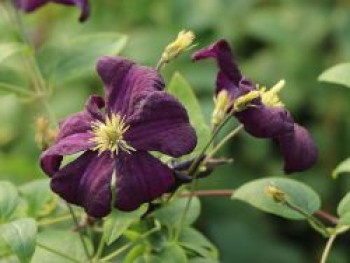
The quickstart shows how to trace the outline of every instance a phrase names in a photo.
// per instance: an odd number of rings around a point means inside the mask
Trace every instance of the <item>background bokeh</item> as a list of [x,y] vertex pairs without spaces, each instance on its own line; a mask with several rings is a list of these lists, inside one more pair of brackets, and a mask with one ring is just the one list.
[[[350,178],[343,176],[336,180],[330,179],[330,173],[339,162],[349,156],[350,134],[350,91],[345,88],[318,82],[317,77],[327,68],[337,63],[350,60],[350,2],[346,0],[269,0],[92,0],[92,17],[84,24],[77,23],[78,10],[55,5],[50,5],[33,14],[24,16],[24,24],[33,42],[40,48],[43,42],[87,32],[118,32],[128,35],[128,42],[122,54],[146,65],[155,65],[164,47],[183,29],[191,29],[197,33],[196,49],[211,43],[220,38],[226,38],[233,46],[243,72],[257,83],[269,87],[282,78],[288,82],[281,96],[297,122],[307,127],[314,137],[319,149],[319,160],[312,170],[291,176],[296,179],[307,183],[321,195],[324,209],[334,214],[338,201],[350,188]],[[222,262],[291,263],[317,262],[326,240],[314,232],[303,222],[292,222],[262,213],[242,203],[221,197],[204,197],[202,213],[197,225],[220,249]],[[18,184],[45,176],[38,168],[39,151],[33,141],[34,133],[34,119],[40,112],[40,108],[30,103],[20,104],[16,96],[0,96],[0,180],[6,179]],[[234,163],[218,170],[210,177],[199,183],[201,189],[233,189],[250,180],[267,176],[282,176],[282,160],[276,146],[269,141],[259,140],[243,133],[221,152],[236,159]],[[216,67],[212,60],[193,64],[190,59],[190,54],[186,53],[165,68],[164,75],[167,82],[175,71],[181,72],[189,81],[199,96],[203,111],[209,121],[212,108],[212,93],[214,86]],[[51,102],[58,117],[63,117],[81,109],[90,92],[101,93],[101,85],[95,73],[57,88]],[[350,236],[339,236],[329,262],[338,263],[350,263]],[[8,29],[0,19],[0,41],[6,40]],[[229,128],[236,126],[233,121]]]

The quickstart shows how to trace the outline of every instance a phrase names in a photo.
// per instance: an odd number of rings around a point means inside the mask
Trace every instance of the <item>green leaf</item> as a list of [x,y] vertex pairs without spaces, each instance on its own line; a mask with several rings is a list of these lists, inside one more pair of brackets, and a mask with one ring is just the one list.
[[337,208],[337,212],[340,217],[341,222],[343,220],[348,221],[350,212],[350,192],[345,195],[345,196],[340,202]]
[[[37,240],[39,244],[45,245],[46,247],[59,252],[68,256],[81,262],[89,262],[88,258],[87,258],[78,233],[74,232],[70,232],[66,230],[50,230],[39,233]],[[37,247],[32,260],[31,263],[71,263],[73,262],[42,247],[38,246]],[[90,239],[85,238],[85,241],[88,247],[91,256],[93,250],[93,246]]]
[[113,211],[107,218],[104,224],[104,236],[106,244],[109,245],[111,244],[121,236],[131,225],[139,220],[142,214],[144,214],[146,210],[144,205],[141,208],[135,211],[131,212]]
[[128,253],[123,260],[123,263],[134,263],[136,259],[140,258],[141,257],[145,254],[147,248],[145,246],[141,245],[136,245],[138,246],[134,246]]
[[199,255],[206,258],[218,259],[218,251],[214,245],[201,233],[195,229],[187,227],[188,228],[184,228],[180,235],[179,240],[179,244],[183,247],[194,252]]
[[332,175],[332,177],[336,179],[337,178],[339,174],[344,173],[350,173],[350,157],[348,158],[337,165],[337,167],[333,170]]
[[105,55],[117,55],[125,46],[128,38],[124,35],[116,33],[94,33],[96,34],[80,35],[75,38],[66,39],[63,43],[56,43],[53,45],[48,45],[39,53],[38,57],[39,63],[45,74],[49,78],[53,80],[59,85],[72,80],[94,72],[98,58]]
[[211,135],[210,129],[206,123],[206,121],[202,113],[200,105],[196,96],[192,88],[185,78],[181,74],[177,72],[173,76],[168,87],[168,92],[176,97],[184,106],[188,112],[190,119],[191,123],[195,129],[197,134],[198,142],[197,146],[193,153],[194,155],[201,151],[209,140]]
[[[178,227],[180,222],[188,200],[188,198],[179,198],[167,204],[158,210],[155,211],[154,215],[162,224],[166,225],[171,228]],[[201,207],[200,201],[198,197],[193,197],[193,199],[186,215],[184,222],[185,225],[189,225],[193,224],[200,215]]]
[[13,42],[11,43],[0,43],[0,65],[6,59],[11,56],[25,49],[25,45],[19,43]]
[[28,206],[28,214],[31,216],[36,218],[48,215],[56,208],[56,200],[49,186],[50,179],[41,179],[39,180],[32,181],[26,184],[21,186],[19,189],[20,194],[24,197],[27,202]]
[[332,67],[324,72],[319,76],[319,81],[328,82],[346,86],[350,88],[350,63],[342,63]]
[[157,254],[157,256],[161,261],[159,262],[174,263],[184,263],[188,262],[185,251],[178,245],[176,244],[168,244],[163,250],[161,253]]
[[306,219],[303,215],[280,202],[276,202],[267,192],[268,187],[273,186],[283,192],[287,201],[310,215],[319,209],[321,204],[318,194],[308,186],[295,180],[283,178],[265,178],[261,179],[255,180],[245,184],[236,190],[232,198],[246,202],[255,207],[263,211],[270,213],[289,219],[297,220]]
[[339,218],[339,224],[341,225],[350,226],[350,212],[348,212],[344,214]]
[[13,252],[17,255],[21,262],[29,262],[34,252],[36,243],[37,226],[35,220],[28,218],[23,218],[6,224],[0,225],[0,236],[5,243],[10,247]]
[[0,183],[0,222],[9,219],[12,214],[15,210],[18,204],[19,200],[18,192],[15,186],[9,182],[3,181],[1,182]]

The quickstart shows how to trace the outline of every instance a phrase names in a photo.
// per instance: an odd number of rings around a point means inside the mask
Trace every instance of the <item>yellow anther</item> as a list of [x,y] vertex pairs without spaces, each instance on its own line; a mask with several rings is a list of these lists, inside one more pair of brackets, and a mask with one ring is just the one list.
[[260,96],[260,92],[256,90],[253,90],[248,93],[237,98],[234,103],[234,108],[235,112],[239,112],[245,109],[250,106],[250,105],[252,101]]
[[286,196],[285,192],[284,192],[278,188],[273,184],[271,184],[266,187],[266,193],[274,199],[274,201],[279,203],[281,202],[285,202],[286,200]]
[[179,33],[176,40],[170,43],[165,49],[162,55],[161,60],[163,63],[167,63],[171,60],[179,55],[183,51],[188,49],[192,44],[195,38],[195,34],[191,31],[186,31],[184,30],[180,32]]
[[109,150],[113,154],[117,155],[120,149],[128,153],[131,153],[131,151],[135,151],[135,149],[129,145],[127,143],[122,137],[129,128],[126,124],[124,119],[118,114],[112,114],[106,117],[105,123],[98,121],[92,123],[92,132],[94,137],[90,140],[96,144],[92,150],[96,150],[100,154],[105,151]]
[[216,97],[217,98],[214,98],[215,107],[212,114],[212,125],[215,126],[219,124],[224,118],[227,112],[231,105],[231,102],[230,97],[227,91],[225,90],[221,90]]
[[286,83],[285,80],[280,80],[279,82],[274,85],[271,89],[267,90],[266,87],[264,87],[260,89],[262,102],[265,106],[270,107],[284,107],[284,104],[281,102],[279,97],[278,94],[284,87]]

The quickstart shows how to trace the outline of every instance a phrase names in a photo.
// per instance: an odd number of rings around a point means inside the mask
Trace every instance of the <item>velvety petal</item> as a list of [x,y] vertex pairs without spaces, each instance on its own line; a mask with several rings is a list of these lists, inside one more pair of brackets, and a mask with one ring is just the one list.
[[202,49],[194,53],[192,59],[196,61],[208,58],[214,58],[217,62],[221,73],[219,74],[224,74],[232,83],[237,88],[242,78],[242,75],[235,60],[233,53],[229,45],[226,41],[222,39],[210,46]]
[[52,177],[51,184],[52,190],[69,203],[84,207],[85,211],[91,216],[98,218],[106,216],[111,211],[111,180],[115,163],[108,152],[102,153],[99,157],[96,152],[88,151],[75,160],[61,169]]
[[31,12],[50,2],[54,2],[59,4],[70,5],[76,5],[81,11],[80,19],[78,19],[82,22],[86,20],[89,16],[90,12],[90,8],[88,0],[15,0],[18,7],[24,11],[27,12]]
[[126,121],[130,127],[124,137],[127,142],[135,149],[149,151],[158,151],[174,157],[179,157],[190,152],[196,147],[197,139],[195,131],[190,124],[188,115],[181,103],[172,96],[164,92],[160,91],[149,94],[144,100],[140,101],[140,105],[137,105],[134,114]]
[[303,127],[295,123],[293,132],[286,133],[276,139],[276,140],[280,147],[285,160],[284,169],[286,173],[290,173],[302,171],[308,169],[314,165],[317,159],[317,150],[313,140],[307,130]]
[[59,132],[57,136],[57,141],[59,141],[64,138],[71,135],[79,133],[88,133],[91,129],[91,123],[94,119],[86,112],[80,112],[75,114],[74,114],[64,119],[60,122],[59,128]]
[[128,59],[120,57],[103,57],[98,61],[97,70],[104,83],[106,91],[106,107],[107,112],[118,112],[122,115],[128,115],[132,114],[134,101],[141,93],[145,93],[162,90],[164,87],[163,79],[155,69],[138,65]]
[[97,119],[101,121],[105,120],[104,119],[104,117],[101,111],[101,109],[105,106],[105,102],[103,98],[97,95],[91,95],[88,100],[85,106],[85,108],[87,112],[93,119]]
[[48,0],[15,0],[16,5],[22,10],[26,12],[31,12],[40,7],[44,5],[50,1]]
[[119,210],[126,211],[131,211],[137,209],[141,204],[150,202],[164,194],[173,184],[175,180],[171,169],[167,166],[146,152],[138,151],[131,154],[127,154],[123,152],[120,153],[116,161],[116,174],[117,178],[116,185],[116,201],[115,205]]
[[245,130],[252,135],[259,138],[273,138],[283,133],[289,132],[293,130],[293,121],[288,111],[281,107],[266,107],[262,105],[257,105],[259,106],[250,107],[243,111],[235,114],[239,120],[244,126]]
[[88,150],[94,147],[94,143],[90,141],[93,135],[86,133],[77,133],[66,137],[60,140],[45,151],[42,154],[40,159],[41,167],[47,175],[52,176],[59,169],[61,161],[63,156],[69,155],[83,151]]

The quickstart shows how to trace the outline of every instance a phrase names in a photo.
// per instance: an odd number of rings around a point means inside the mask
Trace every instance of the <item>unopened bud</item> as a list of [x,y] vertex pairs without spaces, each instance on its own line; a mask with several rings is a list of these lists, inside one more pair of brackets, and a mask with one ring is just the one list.
[[266,193],[274,199],[274,201],[279,203],[287,201],[286,200],[286,196],[285,192],[284,192],[275,186],[276,185],[271,184],[266,187]]
[[170,43],[165,49],[162,55],[161,60],[163,63],[167,63],[171,60],[179,55],[183,51],[188,49],[192,44],[195,38],[195,34],[191,31],[186,31],[184,30],[180,32],[179,33],[176,40]]
[[48,120],[44,117],[41,116],[36,119],[35,124],[35,131],[36,129],[35,137],[35,141],[40,149],[43,150],[47,149],[49,146],[53,144],[56,139],[57,135],[57,131],[50,128]]
[[239,112],[244,110],[250,105],[252,101],[260,96],[260,92],[256,90],[253,90],[246,94],[239,97],[235,100],[234,107],[235,112]]
[[224,118],[231,105],[231,100],[227,90],[221,90],[218,94],[214,100],[215,104],[215,107],[212,114],[212,124],[214,127],[218,125]]

